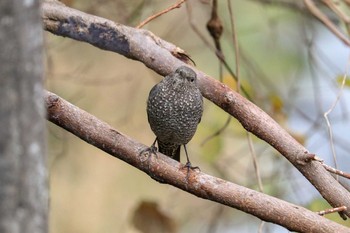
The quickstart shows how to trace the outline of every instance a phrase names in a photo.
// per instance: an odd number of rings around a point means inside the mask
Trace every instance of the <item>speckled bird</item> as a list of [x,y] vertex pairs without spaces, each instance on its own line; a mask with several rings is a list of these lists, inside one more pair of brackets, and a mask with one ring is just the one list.
[[185,150],[187,161],[186,166],[191,167],[191,164],[187,153],[186,144],[191,140],[195,133],[202,116],[203,110],[203,98],[198,87],[197,78],[196,73],[191,69],[185,66],[181,66],[172,73],[168,75],[160,82],[153,87],[150,92],[147,103],[147,109],[148,121],[152,130],[156,134],[156,139],[151,147],[155,148],[155,142],[157,141],[160,152],[180,162],[180,148],[183,144]]

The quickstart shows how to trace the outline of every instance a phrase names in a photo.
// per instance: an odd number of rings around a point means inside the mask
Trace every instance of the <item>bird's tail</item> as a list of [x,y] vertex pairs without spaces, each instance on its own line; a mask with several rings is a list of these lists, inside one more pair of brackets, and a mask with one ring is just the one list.
[[158,145],[159,149],[159,153],[160,152],[170,157],[179,162],[180,162],[180,145],[175,144],[171,143],[165,143],[161,141],[157,140]]

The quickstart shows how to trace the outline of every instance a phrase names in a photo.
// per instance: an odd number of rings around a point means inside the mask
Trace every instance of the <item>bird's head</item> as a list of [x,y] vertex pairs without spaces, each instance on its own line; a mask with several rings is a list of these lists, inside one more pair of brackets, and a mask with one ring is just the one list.
[[196,87],[197,87],[197,78],[196,74],[193,70],[188,67],[184,66],[179,66],[175,71],[171,76],[172,76],[172,82],[175,88]]

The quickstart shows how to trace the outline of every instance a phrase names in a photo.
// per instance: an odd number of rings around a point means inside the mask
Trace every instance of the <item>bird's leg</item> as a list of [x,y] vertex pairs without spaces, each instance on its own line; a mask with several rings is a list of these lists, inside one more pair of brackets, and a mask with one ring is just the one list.
[[158,150],[156,146],[155,145],[157,141],[157,138],[156,138],[150,147],[147,148],[142,150],[140,153],[140,156],[145,154],[146,153],[148,154],[147,159],[143,160],[143,162],[147,161],[151,156],[153,153],[157,158],[157,150]]
[[190,161],[189,158],[187,151],[186,145],[183,145],[184,147],[185,152],[187,160],[186,165],[185,163],[185,167],[186,167],[188,172],[187,175],[188,177],[189,171],[191,168],[192,170],[196,169],[200,170],[201,169],[197,166],[192,166]]
[[154,141],[150,147],[149,148],[149,149],[151,153],[151,154],[155,154],[157,157],[157,151],[158,149],[155,145],[157,141],[157,136]]

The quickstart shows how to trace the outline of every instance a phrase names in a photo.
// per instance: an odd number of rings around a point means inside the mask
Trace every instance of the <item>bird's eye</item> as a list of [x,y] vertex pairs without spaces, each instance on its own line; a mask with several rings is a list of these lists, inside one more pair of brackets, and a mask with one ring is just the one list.
[[194,78],[190,78],[190,82],[194,82]]

